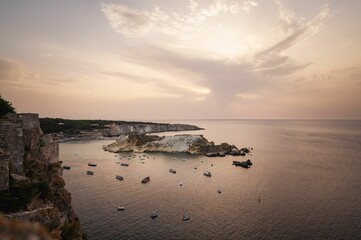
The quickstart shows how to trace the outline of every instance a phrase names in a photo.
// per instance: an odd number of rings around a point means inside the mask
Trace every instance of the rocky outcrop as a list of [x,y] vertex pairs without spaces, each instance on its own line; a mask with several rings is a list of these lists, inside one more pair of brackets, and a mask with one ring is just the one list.
[[106,126],[110,128],[108,129],[103,129],[103,136],[111,137],[116,136],[122,135],[137,134],[154,133],[174,131],[186,131],[197,130],[201,130],[203,129],[193,125],[181,124],[156,123],[127,123],[117,124],[113,123],[113,124]]
[[61,162],[59,160],[59,147],[57,142],[52,139],[50,135],[44,135],[40,127],[37,114],[10,114],[5,118],[0,120],[0,210],[0,216],[3,220],[15,225],[22,226],[21,222],[28,222],[40,224],[50,234],[51,238],[60,239],[82,239],[83,236],[80,227],[80,223],[71,206],[71,195],[65,188],[65,183],[61,176],[62,172]]
[[239,150],[236,146],[225,143],[218,145],[214,144],[214,142],[210,142],[205,138],[201,135],[191,135],[187,134],[162,137],[153,135],[137,134],[132,134],[130,135],[121,135],[117,141],[111,144],[104,147],[103,149],[114,153],[131,151],[138,152],[184,152],[192,154],[205,155],[210,157],[214,156],[237,155],[241,155],[242,151]]

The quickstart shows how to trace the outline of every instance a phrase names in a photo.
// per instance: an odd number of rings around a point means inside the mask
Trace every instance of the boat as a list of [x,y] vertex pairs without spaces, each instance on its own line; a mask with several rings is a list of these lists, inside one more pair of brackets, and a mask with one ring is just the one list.
[[88,166],[95,167],[98,165],[94,163],[88,163]]
[[150,181],[150,177],[147,177],[145,178],[140,182],[144,184]]
[[169,168],[169,172],[175,174],[176,174],[176,170],[170,169]]
[[119,207],[118,205],[117,210],[120,211],[124,211],[125,209],[125,207]]
[[182,220],[185,221],[189,220],[190,219],[189,215],[183,215]]
[[151,218],[154,219],[159,216],[158,215],[155,211],[151,213]]
[[120,176],[121,175],[116,175],[116,179],[120,180],[120,181],[124,180],[124,177]]
[[220,193],[222,192],[221,189],[217,189],[217,192]]
[[211,172],[207,171],[204,171],[204,175],[208,177],[211,177]]
[[121,163],[121,166],[125,166],[128,167],[130,165],[126,163]]
[[63,169],[68,170],[72,167],[69,166],[63,166]]
[[85,172],[88,174],[86,175],[94,175],[94,172],[90,171]]

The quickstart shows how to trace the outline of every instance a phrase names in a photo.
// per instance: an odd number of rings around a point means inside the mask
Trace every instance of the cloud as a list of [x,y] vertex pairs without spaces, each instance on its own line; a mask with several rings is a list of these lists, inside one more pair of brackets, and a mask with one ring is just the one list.
[[24,74],[22,68],[22,66],[18,63],[17,62],[7,58],[0,57],[0,80],[1,82],[8,81],[15,81],[20,79]]
[[[119,53],[120,57],[125,59],[132,64],[140,64],[151,69],[157,69],[170,78],[156,81],[160,87],[164,88],[173,93],[186,97],[195,98],[201,96],[206,100],[214,103],[225,104],[233,99],[239,93],[244,93],[254,91],[261,87],[267,86],[267,82],[258,75],[258,73],[254,72],[252,64],[247,62],[226,62],[222,60],[202,58],[198,56],[191,56],[183,55],[176,51],[146,44],[148,45],[138,46],[135,48],[128,48]],[[142,81],[146,85],[149,79],[142,79],[138,77],[130,77],[136,81]],[[187,89],[187,91],[179,91],[182,89]],[[169,80],[176,78],[176,81]],[[127,77],[125,74],[120,75]]]
[[[276,1],[278,7],[280,26],[287,35],[286,37],[269,47],[255,54],[256,60],[258,63],[259,71],[263,71],[267,74],[272,75],[281,75],[290,74],[306,67],[312,63],[299,64],[295,63],[290,57],[284,54],[285,51],[295,45],[298,41],[306,39],[317,33],[325,26],[325,22],[331,17],[331,12],[328,5],[323,6],[315,17],[308,21],[305,18],[299,17],[293,12],[284,7],[281,1]],[[273,68],[261,69],[268,66],[272,66]]]
[[244,12],[249,12],[251,8],[257,6],[258,4],[252,1],[243,1],[240,3],[239,1],[217,0],[205,8],[200,8],[199,3],[193,0],[190,0],[187,6],[188,12],[184,14],[173,12],[168,14],[157,7],[150,11],[135,9],[121,4],[105,3],[101,3],[101,8],[108,20],[112,28],[116,31],[128,37],[139,37],[154,32],[183,39],[187,39],[197,34],[198,30],[209,18],[214,17],[221,13],[226,13],[237,14],[241,8]]

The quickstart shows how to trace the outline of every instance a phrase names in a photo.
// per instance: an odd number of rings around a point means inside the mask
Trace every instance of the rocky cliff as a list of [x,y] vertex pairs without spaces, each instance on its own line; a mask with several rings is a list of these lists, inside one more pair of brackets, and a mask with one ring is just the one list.
[[193,125],[181,124],[156,123],[134,123],[130,122],[128,123],[124,123],[118,124],[114,123],[106,126],[110,129],[104,129],[103,131],[103,135],[106,136],[115,136],[133,134],[157,133],[159,132],[180,131],[202,130],[203,129]]
[[209,141],[201,135],[193,135],[187,134],[162,137],[153,135],[137,134],[133,134],[129,135],[121,135],[117,141],[109,145],[103,147],[104,150],[112,152],[125,152],[129,151],[140,152],[184,152],[192,154],[206,155],[210,157],[230,155],[243,155],[249,152],[249,149],[245,148],[239,149],[235,146],[224,143],[217,145]]
[[[62,172],[61,162],[59,160],[59,147],[57,142],[52,139],[50,135],[44,135],[39,124],[39,119],[37,114],[8,114],[6,118],[0,119],[0,220],[3,224],[0,230],[0,238],[6,236],[10,239],[16,239],[20,236],[11,236],[11,229],[7,229],[3,226],[17,226],[21,227],[24,222],[36,223],[48,232],[50,237],[56,239],[81,239],[84,237],[80,229],[79,220],[75,214],[71,206],[71,195],[65,188],[65,183],[61,176]],[[10,237],[6,235],[10,233]]]

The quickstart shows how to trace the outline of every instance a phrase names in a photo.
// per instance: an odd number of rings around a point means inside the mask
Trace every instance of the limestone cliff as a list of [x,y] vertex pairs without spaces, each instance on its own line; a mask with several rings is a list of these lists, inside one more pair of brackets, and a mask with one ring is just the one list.
[[114,152],[134,151],[135,152],[184,152],[192,154],[206,155],[211,157],[215,156],[236,155],[242,155],[249,151],[249,150],[245,148],[239,149],[235,146],[224,143],[215,146],[214,142],[210,142],[201,135],[192,135],[186,134],[162,137],[153,135],[130,134],[132,135],[121,135],[117,141],[102,148],[107,151]]
[[[39,119],[37,114],[8,114],[5,119],[0,119],[0,219],[5,223],[22,226],[20,222],[28,222],[40,224],[45,228],[53,239],[82,239],[83,237],[80,227],[79,220],[75,214],[71,206],[71,195],[65,188],[65,183],[61,176],[62,172],[61,162],[59,160],[59,147],[57,142],[52,139],[50,135],[44,135],[39,124]],[[0,236],[7,233],[3,226],[0,230]]]
[[202,128],[197,127],[197,126],[185,124],[179,124],[157,123],[134,123],[130,122],[126,123],[127,122],[119,124],[114,123],[106,126],[109,128],[103,130],[103,135],[106,136],[115,136],[133,134],[158,133],[160,132],[179,131],[184,131],[201,130]]

